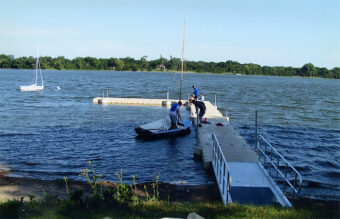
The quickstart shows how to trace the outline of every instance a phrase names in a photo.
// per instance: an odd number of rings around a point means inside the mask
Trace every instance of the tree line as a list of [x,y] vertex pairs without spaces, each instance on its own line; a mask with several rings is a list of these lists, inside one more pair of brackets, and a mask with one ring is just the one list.
[[[45,56],[39,58],[42,69],[73,70],[105,70],[128,71],[180,71],[181,67],[181,59],[170,56],[169,60],[161,56],[157,59],[148,61],[146,56],[136,59],[130,57],[122,58],[109,58],[79,57],[72,59],[68,59],[63,56],[55,58]],[[184,68],[185,71],[201,73],[228,73],[252,75],[292,76],[329,78],[340,79],[340,69],[338,66],[331,69],[316,67],[311,63],[307,63],[300,68],[295,67],[273,66],[263,66],[251,63],[242,64],[235,61],[229,60],[225,62],[185,61]],[[34,57],[20,57],[16,58],[12,55],[0,54],[0,68],[23,69],[34,69],[36,60]]]

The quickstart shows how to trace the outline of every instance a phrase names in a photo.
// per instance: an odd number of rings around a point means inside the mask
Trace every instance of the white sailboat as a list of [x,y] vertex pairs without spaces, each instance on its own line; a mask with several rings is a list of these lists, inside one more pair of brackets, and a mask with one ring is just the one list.
[[[39,91],[44,89],[44,86],[42,74],[39,59],[39,55],[37,55],[35,72],[35,83],[31,85],[21,86],[20,87],[20,91]],[[40,77],[41,85],[38,85],[38,71],[40,75]]]

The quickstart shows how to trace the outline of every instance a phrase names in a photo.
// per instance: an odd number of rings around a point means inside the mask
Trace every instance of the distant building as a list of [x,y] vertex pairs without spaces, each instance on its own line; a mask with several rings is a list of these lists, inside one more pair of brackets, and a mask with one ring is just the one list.
[[158,69],[161,71],[165,71],[166,69],[166,68],[164,64],[160,64]]

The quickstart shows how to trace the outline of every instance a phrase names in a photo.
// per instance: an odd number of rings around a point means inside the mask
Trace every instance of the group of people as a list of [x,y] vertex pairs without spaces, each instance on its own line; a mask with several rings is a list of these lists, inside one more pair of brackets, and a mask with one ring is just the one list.
[[[199,117],[199,122],[198,126],[201,127],[202,125],[202,117],[204,116],[206,109],[206,107],[204,103],[205,99],[203,94],[198,95],[198,89],[197,89],[194,84],[192,87],[194,90],[192,98],[189,99],[189,103],[191,103],[195,105],[196,111]],[[171,107],[169,115],[171,120],[171,125],[170,129],[175,129],[177,128],[177,124],[180,125],[181,125],[181,123],[177,123],[178,119],[178,117],[181,121],[182,119],[180,112],[180,107],[182,106],[182,102],[180,101],[177,103],[173,103]],[[198,112],[199,109],[199,114]]]

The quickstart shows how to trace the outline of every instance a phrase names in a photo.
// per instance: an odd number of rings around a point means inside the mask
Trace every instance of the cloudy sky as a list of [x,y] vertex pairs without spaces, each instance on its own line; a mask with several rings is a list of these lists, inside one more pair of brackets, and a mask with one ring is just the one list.
[[310,62],[319,67],[333,68],[340,65],[340,0],[213,0],[209,1],[193,0],[53,0],[0,0],[0,54],[12,54],[16,57],[23,56],[36,56],[36,46],[40,47],[40,55],[53,57],[62,56],[69,58],[90,56],[100,58],[117,57],[131,57],[138,59],[146,54],[148,60],[156,59],[161,55],[166,58],[172,57],[181,57],[182,44],[184,28],[184,19],[187,15],[187,34],[185,52],[185,59],[195,61],[212,61],[216,62],[232,60],[242,63],[253,63],[272,66],[289,66],[300,67],[306,63]]

